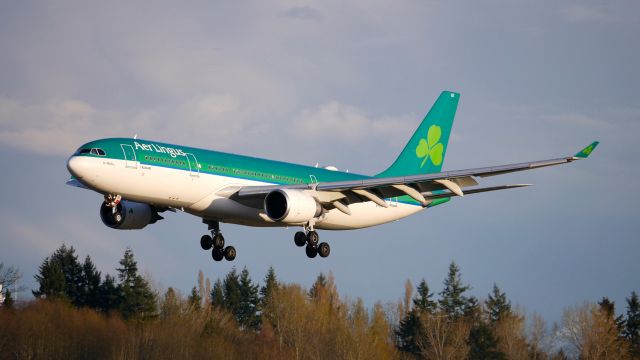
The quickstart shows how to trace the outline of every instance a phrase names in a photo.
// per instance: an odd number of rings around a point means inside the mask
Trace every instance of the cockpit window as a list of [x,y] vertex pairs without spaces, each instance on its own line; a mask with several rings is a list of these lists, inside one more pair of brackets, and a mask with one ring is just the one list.
[[90,154],[100,156],[106,156],[106,154],[104,150],[99,148],[80,148],[76,153],[76,154],[81,155],[86,154]]

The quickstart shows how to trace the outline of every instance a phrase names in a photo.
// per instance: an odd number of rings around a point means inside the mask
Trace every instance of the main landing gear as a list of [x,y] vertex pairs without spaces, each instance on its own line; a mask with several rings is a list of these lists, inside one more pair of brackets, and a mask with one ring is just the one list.
[[236,256],[236,249],[232,246],[225,247],[225,241],[223,236],[220,231],[219,222],[215,221],[203,221],[209,225],[209,230],[211,230],[211,236],[207,235],[203,235],[200,240],[200,244],[203,250],[211,250],[213,260],[218,261],[224,259],[228,261],[233,261]]
[[330,251],[330,247],[328,243],[324,242],[319,243],[319,237],[318,232],[314,231],[312,227],[305,227],[306,232],[300,231],[296,232],[294,236],[294,241],[297,246],[301,247],[306,245],[305,249],[306,255],[310,258],[314,258],[318,255],[323,258],[329,257]]

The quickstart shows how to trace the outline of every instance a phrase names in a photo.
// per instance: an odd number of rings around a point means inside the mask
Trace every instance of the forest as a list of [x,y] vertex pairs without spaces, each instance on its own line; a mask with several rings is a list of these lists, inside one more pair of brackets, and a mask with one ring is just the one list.
[[126,250],[116,269],[116,276],[102,275],[88,255],[81,262],[74,248],[63,245],[42,261],[35,278],[38,286],[32,290],[34,300],[15,303],[9,289],[21,276],[17,268],[0,264],[0,284],[4,284],[5,301],[0,308],[0,359],[162,359],[166,358],[265,359],[636,359],[640,359],[640,302],[635,291],[631,292],[619,316],[614,303],[607,298],[566,307],[560,323],[549,325],[538,315],[527,316],[526,310],[512,305],[506,294],[495,284],[483,300],[469,294],[470,285],[463,283],[461,270],[454,261],[450,265],[440,293],[434,294],[424,279],[416,285],[407,280],[397,302],[375,304],[368,309],[360,298],[353,299],[339,294],[333,274],[320,274],[309,287],[279,281],[272,267],[260,282],[252,279],[247,269],[234,269],[213,283],[200,271],[195,285],[187,295],[173,288],[157,289],[141,274],[131,249]]

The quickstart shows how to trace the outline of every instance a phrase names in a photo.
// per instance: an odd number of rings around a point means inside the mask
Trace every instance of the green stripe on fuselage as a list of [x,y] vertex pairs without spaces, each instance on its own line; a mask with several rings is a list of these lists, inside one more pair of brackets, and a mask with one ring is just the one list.
[[[134,161],[134,159],[126,159],[123,145],[132,147],[137,161],[142,165],[149,165],[235,178],[258,181],[273,184],[308,184],[316,182],[326,182],[367,179],[372,177],[365,175],[329,170],[321,168],[234,154],[138,139],[122,138],[110,138],[93,141],[85,144],[79,149],[92,148],[98,148],[104,150],[107,155],[81,154],[77,153],[74,155]],[[397,202],[415,205],[421,205],[407,195],[397,198]],[[200,168],[196,169],[190,162],[192,154]],[[429,207],[442,203],[447,201],[434,201]]]

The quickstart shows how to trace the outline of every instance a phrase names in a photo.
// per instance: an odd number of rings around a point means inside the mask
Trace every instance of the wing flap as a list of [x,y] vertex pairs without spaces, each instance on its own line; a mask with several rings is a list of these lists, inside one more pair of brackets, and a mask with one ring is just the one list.
[[[473,194],[493,191],[510,189],[524,187],[532,186],[534,184],[509,184],[511,185],[506,185],[487,187],[482,187],[469,189],[465,190],[464,195],[468,195]],[[447,190],[442,192],[434,193],[423,193],[423,195],[428,201],[438,199],[456,196],[458,195]]]

